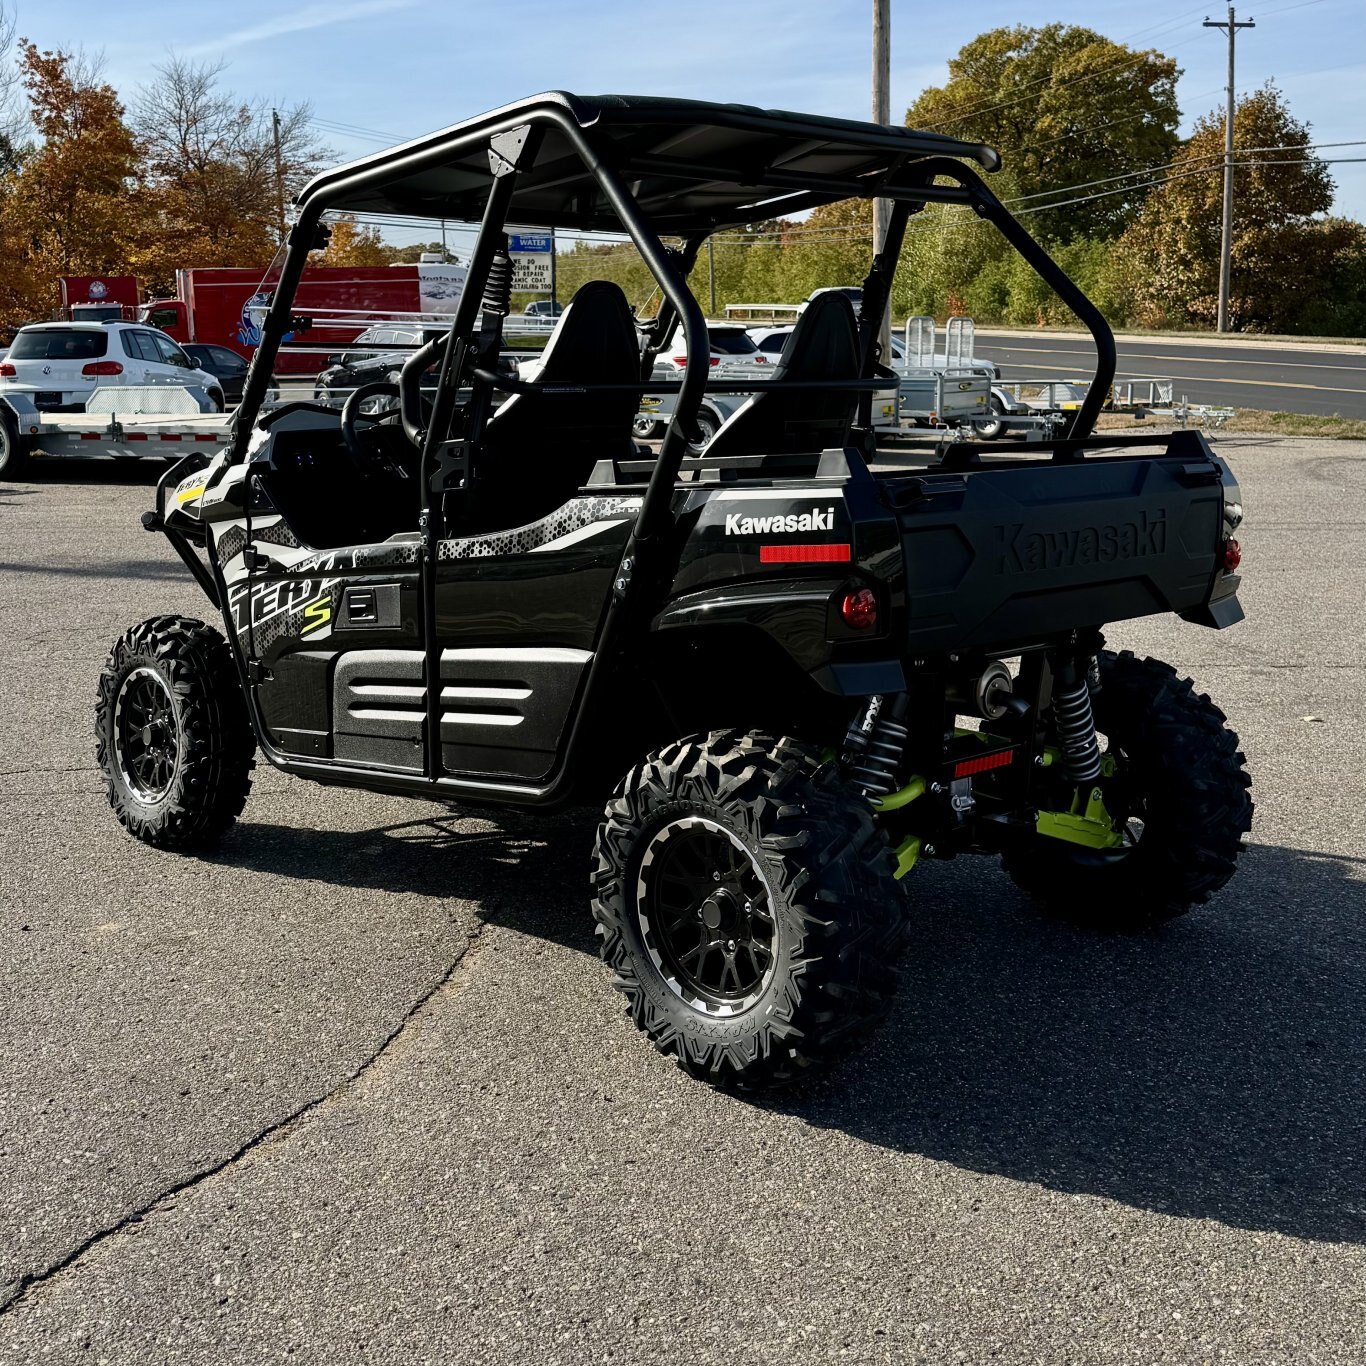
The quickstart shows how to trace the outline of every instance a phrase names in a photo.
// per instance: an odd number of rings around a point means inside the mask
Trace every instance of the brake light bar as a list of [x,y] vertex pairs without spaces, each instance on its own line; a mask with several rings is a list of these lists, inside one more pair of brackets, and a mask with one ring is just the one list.
[[1010,748],[961,760],[955,763],[953,770],[954,779],[964,778],[1007,766],[1013,762],[1016,752],[1014,748]]
[[759,546],[759,558],[761,563],[812,563],[849,562],[851,558],[851,547],[849,543],[802,544],[786,543]]

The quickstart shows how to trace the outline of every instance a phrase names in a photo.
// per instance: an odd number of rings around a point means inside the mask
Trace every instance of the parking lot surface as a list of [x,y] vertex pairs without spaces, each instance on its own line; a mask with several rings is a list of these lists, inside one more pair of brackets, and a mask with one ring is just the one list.
[[210,613],[166,542],[139,529],[154,471],[49,462],[29,483],[0,485],[0,974],[0,1362],[637,1362],[1358,1363],[1362,1357],[1363,802],[1363,451],[1344,443],[1234,437],[1218,443],[1242,476],[1245,625],[1219,634],[1162,618],[1113,628],[1110,643],[1169,658],[1212,694],[1240,730],[1254,776],[1257,817],[1240,876],[1213,904],[1154,934],[1105,938],[1042,920],[991,863],[965,860],[915,869],[915,923],[900,996],[888,1024],[852,1063],[816,1088],[756,1104],[686,1081],[628,1023],[594,950],[587,904],[592,816],[461,815],[436,805],[329,790],[261,770],[241,823],[210,856],[160,854],[126,837],[107,808],[91,754],[94,681],[108,644],[130,623],[160,612]]

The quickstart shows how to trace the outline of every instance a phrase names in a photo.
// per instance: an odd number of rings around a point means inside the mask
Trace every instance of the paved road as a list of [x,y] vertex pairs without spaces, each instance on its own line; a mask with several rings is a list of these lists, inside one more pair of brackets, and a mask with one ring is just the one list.
[[[1188,344],[1172,340],[1138,341],[1119,339],[1117,379],[1170,378],[1177,380],[1176,396],[1186,395],[1191,402],[1306,414],[1366,418],[1366,349],[1350,354],[1295,345],[1275,346],[1210,343]],[[1001,365],[1004,378],[1021,381],[1088,377],[1094,370],[1094,347],[1087,341],[1043,334],[1022,336],[977,329],[975,353]]]
[[262,772],[241,824],[211,857],[163,855],[132,842],[115,827],[90,764],[93,680],[108,642],[130,622],[163,610],[204,611],[170,549],[136,526],[151,483],[106,465],[58,465],[43,483],[0,486],[0,937],[0,1362],[11,1363],[632,1363],[1239,1363],[1359,1363],[1363,1351],[1361,1166],[1363,877],[1363,458],[1346,444],[1226,439],[1246,490],[1246,625],[1221,635],[1161,620],[1115,630],[1115,641],[1181,661],[1235,718],[1256,775],[1257,820],[1240,880],[1213,905],[1155,935],[1103,939],[1042,922],[992,866],[972,860],[916,870],[916,928],[894,1017],[856,1062],[812,1092],[752,1105],[690,1083],[634,1033],[594,955],[585,898],[590,817],[458,816],[436,805],[334,792]]

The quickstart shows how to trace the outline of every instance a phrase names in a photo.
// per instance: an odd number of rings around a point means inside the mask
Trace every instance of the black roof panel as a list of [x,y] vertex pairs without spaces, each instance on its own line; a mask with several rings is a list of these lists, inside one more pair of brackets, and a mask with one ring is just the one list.
[[916,198],[916,161],[931,156],[962,158],[994,171],[1000,162],[992,148],[906,128],[733,104],[621,95],[583,97],[549,91],[322,174],[307,186],[297,201],[340,211],[475,220],[480,217],[491,177],[487,148],[491,136],[527,123],[545,130],[533,165],[520,176],[508,221],[583,230],[619,227],[618,220],[579,151],[580,140],[618,169],[658,233],[686,233],[773,217],[854,196]]

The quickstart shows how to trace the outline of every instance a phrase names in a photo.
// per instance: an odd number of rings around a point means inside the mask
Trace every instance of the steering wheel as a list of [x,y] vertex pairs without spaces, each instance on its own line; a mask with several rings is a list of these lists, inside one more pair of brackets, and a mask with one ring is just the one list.
[[397,408],[377,413],[360,412],[361,404],[369,399],[381,396],[398,397],[399,391],[397,384],[386,381],[375,381],[360,386],[351,392],[342,407],[340,423],[343,442],[349,459],[358,475],[367,476],[374,473],[407,478],[408,474],[401,466],[377,453],[363,441],[356,427],[359,422],[378,424],[396,415]]

